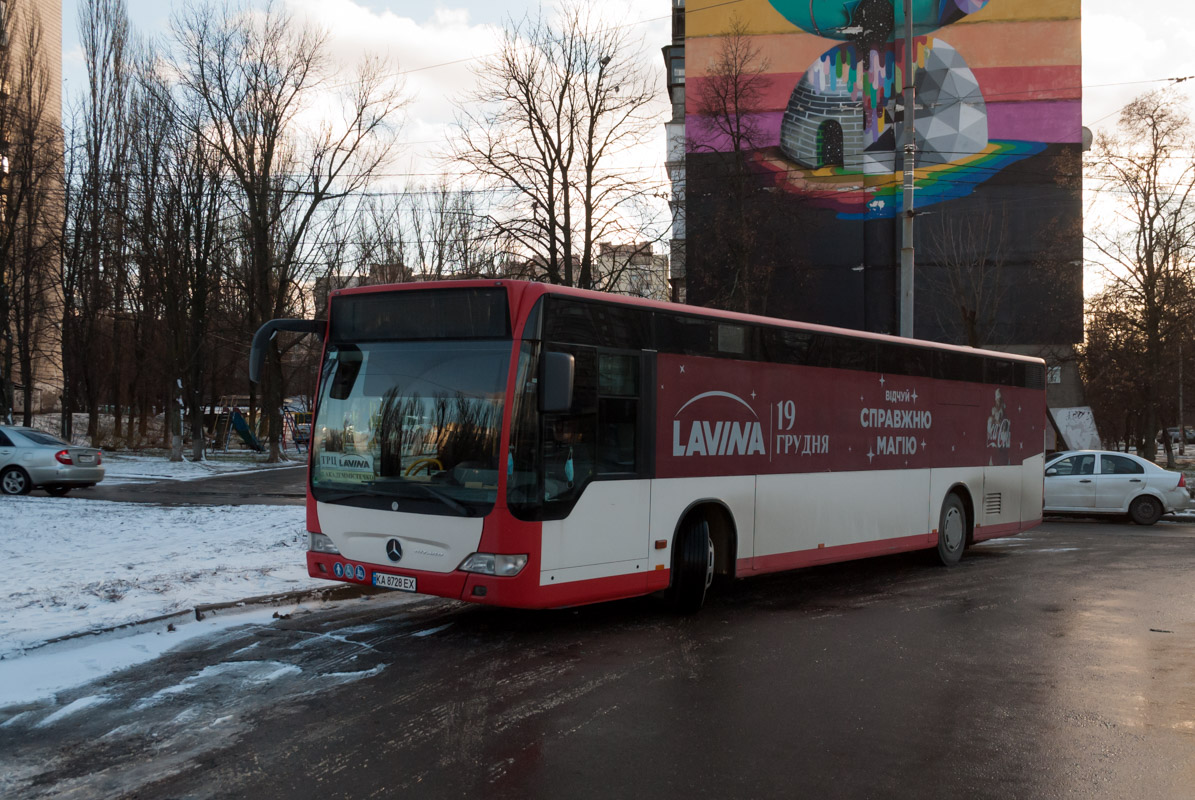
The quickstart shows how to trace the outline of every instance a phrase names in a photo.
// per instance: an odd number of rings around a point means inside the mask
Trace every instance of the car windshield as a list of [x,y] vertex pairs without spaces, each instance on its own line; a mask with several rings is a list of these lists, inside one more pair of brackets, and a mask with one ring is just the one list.
[[425,513],[469,516],[487,513],[495,501],[499,473],[498,456],[502,413],[511,348],[510,340],[436,340],[329,345],[322,371],[320,397],[312,437],[311,486],[315,499],[324,502]]
[[43,432],[32,430],[18,430],[17,433],[33,443],[41,445],[68,447],[68,443],[58,438]]

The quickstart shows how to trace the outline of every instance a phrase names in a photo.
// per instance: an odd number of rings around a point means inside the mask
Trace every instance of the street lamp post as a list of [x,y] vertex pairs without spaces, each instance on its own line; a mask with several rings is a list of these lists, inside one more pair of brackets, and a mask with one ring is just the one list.
[[914,48],[912,10],[912,0],[904,0],[904,51],[903,68],[904,76],[902,97],[903,109],[903,166],[904,164],[901,262],[900,275],[900,336],[911,338],[914,334],[913,320],[914,310],[914,245],[913,241],[914,209],[915,151],[914,137],[915,127],[915,90],[913,78]]

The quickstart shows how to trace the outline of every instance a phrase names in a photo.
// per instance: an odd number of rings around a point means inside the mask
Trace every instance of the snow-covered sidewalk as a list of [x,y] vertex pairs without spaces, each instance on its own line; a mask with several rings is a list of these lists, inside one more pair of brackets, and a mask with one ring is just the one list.
[[190,461],[172,462],[163,456],[120,452],[112,453],[104,452],[105,478],[102,485],[108,485],[166,480],[191,481],[221,475],[245,474],[262,470],[301,466],[305,463],[303,455],[288,454],[290,461],[274,464],[265,463],[265,457],[246,453],[239,453],[231,455],[215,454],[203,461],[195,462]]
[[210,603],[233,602],[252,596],[329,586],[306,575],[304,507],[300,506],[197,506],[169,507],[68,498],[29,497],[0,497],[0,563],[6,564],[6,578],[0,596],[0,659],[11,659],[56,637],[135,622]]

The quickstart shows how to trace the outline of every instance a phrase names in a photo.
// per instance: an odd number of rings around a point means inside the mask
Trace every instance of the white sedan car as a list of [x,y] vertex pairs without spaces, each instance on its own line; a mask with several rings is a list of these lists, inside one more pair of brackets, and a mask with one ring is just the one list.
[[1070,513],[1127,515],[1136,524],[1153,525],[1162,515],[1187,508],[1190,500],[1183,473],[1168,471],[1147,460],[1131,454],[1101,451],[1070,451],[1049,456],[1045,466],[1044,509],[1045,513]]

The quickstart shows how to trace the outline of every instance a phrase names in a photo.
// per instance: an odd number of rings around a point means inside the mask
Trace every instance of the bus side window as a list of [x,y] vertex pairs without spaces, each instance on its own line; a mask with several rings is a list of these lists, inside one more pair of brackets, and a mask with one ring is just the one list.
[[590,347],[554,344],[552,348],[572,353],[575,359],[573,407],[566,413],[544,414],[543,441],[544,503],[568,503],[577,498],[591,479],[604,476],[631,477],[639,472],[640,433],[639,428],[640,356],[605,352]]
[[639,356],[602,353],[599,358],[598,413],[599,426],[598,457],[598,474],[632,474],[637,472],[639,392]]
[[577,496],[595,472],[597,427],[598,373],[596,351],[588,347],[558,346],[560,351],[573,353],[575,361],[573,407],[565,414],[544,414],[543,460],[545,473],[544,501],[563,500]]

